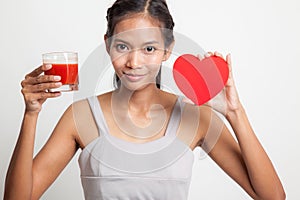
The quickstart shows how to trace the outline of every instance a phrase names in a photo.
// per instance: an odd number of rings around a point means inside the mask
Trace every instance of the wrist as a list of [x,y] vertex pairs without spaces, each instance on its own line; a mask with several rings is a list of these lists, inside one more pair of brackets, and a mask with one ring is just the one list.
[[39,114],[39,112],[25,110],[24,115],[24,117],[33,118],[37,118]]
[[227,112],[226,116],[225,116],[228,121],[233,121],[234,119],[234,121],[239,119],[246,114],[245,111],[245,110],[241,104],[237,107],[237,108],[231,111]]

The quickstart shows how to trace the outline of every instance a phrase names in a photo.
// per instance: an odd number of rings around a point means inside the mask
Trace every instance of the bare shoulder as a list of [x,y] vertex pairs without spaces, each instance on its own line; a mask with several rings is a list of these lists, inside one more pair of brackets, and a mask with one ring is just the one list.
[[111,98],[113,91],[109,91],[111,92],[102,93],[104,94],[97,95],[97,98],[100,104],[103,105],[109,105],[111,101]]
[[167,109],[169,108],[173,108],[178,97],[179,96],[172,93],[166,91],[160,90],[160,95],[159,100],[161,105],[163,105],[163,107]]
[[[87,114],[91,114],[91,109],[88,101],[87,98],[86,98],[74,102],[70,105],[68,109],[70,109],[72,112],[76,121],[76,117],[78,117],[80,115]],[[98,101],[103,102],[108,102],[110,97],[112,93],[113,92],[108,92],[96,96],[98,100]]]
[[114,91],[111,91],[97,95],[97,98],[102,100],[108,98],[110,98],[112,94]]
[[191,149],[193,149],[198,146],[201,146],[208,132],[213,126],[212,122],[216,121],[216,115],[211,107],[205,105],[197,106],[191,104],[185,103],[182,110],[181,119],[180,125],[178,131],[178,137],[191,147]]
[[86,146],[92,141],[99,136],[97,125],[94,118],[93,113],[89,104],[88,100],[85,98],[86,99],[79,100],[71,104],[69,109],[70,109],[72,116],[72,117],[76,131],[75,133],[76,133],[75,137],[81,149],[82,149]]

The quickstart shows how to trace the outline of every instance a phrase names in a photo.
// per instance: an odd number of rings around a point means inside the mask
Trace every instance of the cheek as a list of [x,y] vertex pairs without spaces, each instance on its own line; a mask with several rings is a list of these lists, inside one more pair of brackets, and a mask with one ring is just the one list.
[[151,64],[147,65],[147,67],[149,70],[150,71],[154,74],[157,74],[161,66],[161,63],[157,63],[155,64]]
[[164,55],[164,53],[159,51],[160,52],[158,52],[153,55],[145,55],[144,59],[145,63],[147,63],[149,65],[156,66],[160,66],[163,61]]
[[147,59],[148,67],[151,71],[153,71],[158,72],[160,68],[163,61],[163,55],[159,54],[160,55],[154,56],[148,60]]
[[121,67],[117,64],[116,63],[112,63],[114,72],[120,79],[123,75],[122,68],[123,67]]
[[117,55],[119,56],[115,55],[111,55],[111,61],[115,70],[117,71],[122,69],[125,65],[127,61],[127,60],[126,56],[122,55],[124,56]]

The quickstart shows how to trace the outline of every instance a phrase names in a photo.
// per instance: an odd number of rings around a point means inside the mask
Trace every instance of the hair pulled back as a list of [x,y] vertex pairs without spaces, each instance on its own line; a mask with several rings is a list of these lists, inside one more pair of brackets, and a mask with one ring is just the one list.
[[[162,30],[164,39],[165,49],[174,41],[173,29],[175,24],[174,25],[173,19],[169,11],[167,4],[165,0],[116,0],[112,6],[108,8],[106,17],[107,21],[107,28],[106,35],[108,39],[113,36],[115,27],[117,23],[135,14],[143,14],[152,18],[160,23]],[[158,88],[160,88],[161,70],[160,70],[156,78],[156,84]],[[118,87],[119,85],[119,77],[115,74],[115,86]]]

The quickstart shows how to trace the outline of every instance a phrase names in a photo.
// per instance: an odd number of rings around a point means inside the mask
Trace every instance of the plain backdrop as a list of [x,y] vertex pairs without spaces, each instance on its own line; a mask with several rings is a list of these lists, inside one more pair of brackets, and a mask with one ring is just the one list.
[[[229,0],[225,1],[221,0],[210,1],[188,0],[182,1],[168,0],[169,6],[175,21],[175,31],[181,33],[197,42],[206,51],[212,51],[217,50],[224,54],[231,53],[232,57],[234,76],[241,100],[248,114],[250,120],[256,133],[274,164],[286,190],[288,200],[299,199],[300,193],[298,187],[299,183],[300,155],[299,147],[300,133],[299,123],[300,101],[300,36],[300,2],[296,0],[281,1],[277,0],[255,0],[249,1]],[[22,1],[12,0],[8,1],[0,0],[0,65],[1,71],[0,85],[1,89],[0,124],[0,197],[3,193],[5,176],[8,165],[19,131],[24,109],[23,97],[20,92],[20,83],[26,74],[41,64],[41,54],[47,52],[69,50],[79,52],[80,65],[82,64],[95,49],[103,43],[103,38],[106,28],[105,20],[106,10],[113,1],[90,0],[86,1],[72,0],[32,0]],[[244,191],[234,182],[208,157],[198,159],[199,151],[195,150],[195,160],[189,200],[204,199],[214,200],[221,199],[250,199]],[[77,161],[80,150],[55,182],[44,195],[41,199],[83,199],[78,163]],[[48,100],[45,104],[39,118],[37,130],[35,152],[38,152],[49,136],[59,118],[67,106],[73,102],[73,93],[65,93],[60,98]]]

